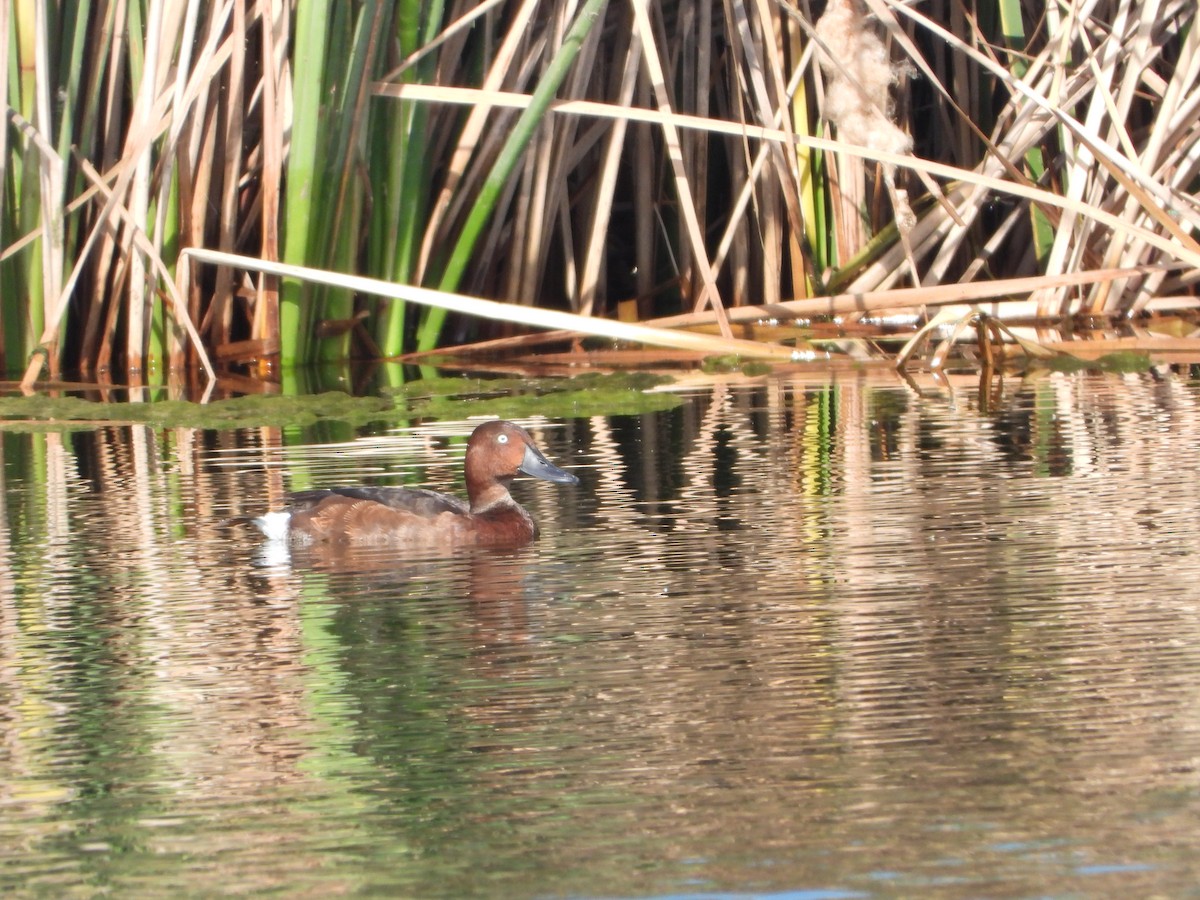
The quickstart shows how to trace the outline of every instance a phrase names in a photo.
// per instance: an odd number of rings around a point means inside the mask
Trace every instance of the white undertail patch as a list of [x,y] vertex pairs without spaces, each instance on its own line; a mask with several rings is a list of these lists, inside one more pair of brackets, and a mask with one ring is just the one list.
[[265,514],[252,520],[254,525],[262,532],[265,537],[272,541],[288,542],[291,513],[290,511],[273,511]]

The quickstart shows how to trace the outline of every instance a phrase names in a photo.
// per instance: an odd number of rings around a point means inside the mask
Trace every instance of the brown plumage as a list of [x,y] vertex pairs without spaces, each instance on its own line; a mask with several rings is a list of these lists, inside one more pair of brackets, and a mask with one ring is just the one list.
[[286,525],[286,538],[294,543],[338,542],[352,544],[394,544],[428,546],[514,546],[533,540],[539,532],[533,518],[512,498],[508,487],[519,472],[561,484],[578,484],[577,477],[551,464],[536,447],[525,429],[506,421],[490,421],[477,427],[470,438],[464,464],[469,502],[430,490],[392,487],[352,487],[300,492],[289,496],[289,510],[254,520],[269,537],[285,537],[281,526]]

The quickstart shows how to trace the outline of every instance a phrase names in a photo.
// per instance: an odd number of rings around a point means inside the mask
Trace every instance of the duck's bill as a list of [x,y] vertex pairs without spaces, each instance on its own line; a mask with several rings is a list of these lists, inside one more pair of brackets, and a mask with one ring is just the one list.
[[536,448],[526,445],[523,461],[518,470],[527,475],[560,484],[578,484],[579,480],[575,475],[551,464]]

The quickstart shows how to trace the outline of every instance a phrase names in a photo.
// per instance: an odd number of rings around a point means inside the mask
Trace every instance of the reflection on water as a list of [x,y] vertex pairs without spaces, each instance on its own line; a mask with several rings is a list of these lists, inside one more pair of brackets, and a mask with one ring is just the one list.
[[887,379],[779,380],[696,392],[679,411],[650,417],[531,423],[546,454],[580,474],[579,489],[518,481],[515,491],[543,526],[543,540],[527,548],[419,558],[372,548],[272,558],[251,533],[221,525],[226,517],[260,512],[287,489],[363,480],[460,490],[466,423],[371,436],[102,429],[69,435],[4,433],[0,564],[0,889],[57,896],[274,891],[283,895],[494,896],[1188,896],[1200,881],[1200,508],[1200,392],[1187,380],[1075,375],[1022,384],[986,415],[969,388],[922,397]]

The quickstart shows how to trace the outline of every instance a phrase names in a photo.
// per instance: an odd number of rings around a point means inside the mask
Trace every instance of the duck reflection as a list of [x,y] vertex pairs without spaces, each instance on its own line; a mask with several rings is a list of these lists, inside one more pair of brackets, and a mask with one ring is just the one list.
[[[396,547],[374,547],[329,543],[291,548],[287,568],[288,578],[320,578],[322,591],[334,602],[368,604],[395,603],[436,606],[440,615],[448,605],[462,605],[468,614],[464,620],[471,628],[470,644],[474,651],[485,655],[493,650],[527,642],[530,637],[528,602],[539,599],[534,574],[539,555],[535,548],[463,548],[450,557],[443,553],[420,554],[409,552],[398,558]],[[273,553],[273,547],[266,546],[263,554]],[[283,568],[275,568],[274,574],[283,574]]]

